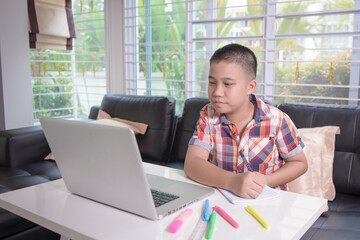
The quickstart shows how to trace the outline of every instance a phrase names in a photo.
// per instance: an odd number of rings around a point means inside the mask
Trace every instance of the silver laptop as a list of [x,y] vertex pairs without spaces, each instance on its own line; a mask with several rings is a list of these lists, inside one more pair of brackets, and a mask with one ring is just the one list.
[[41,117],[40,121],[46,137],[66,186],[70,192],[100,202],[153,220],[160,219],[188,205],[213,193],[215,189],[173,180],[144,173],[142,161],[138,146],[133,131],[127,128],[107,126],[99,124],[69,120]]

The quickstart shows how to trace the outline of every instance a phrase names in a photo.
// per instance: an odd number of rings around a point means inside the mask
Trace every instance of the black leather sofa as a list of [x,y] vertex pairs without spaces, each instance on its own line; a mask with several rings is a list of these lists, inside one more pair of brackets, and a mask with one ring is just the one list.
[[[302,239],[360,239],[360,177],[358,173],[360,169],[360,107],[355,107],[331,105],[287,103],[278,107],[290,116],[298,128],[331,125],[341,126],[341,134],[337,136],[335,153],[333,178],[337,192],[335,200],[329,203],[329,211],[321,216],[306,233]],[[136,135],[143,161],[182,169],[188,144],[199,116],[199,111],[209,100],[202,98],[193,98],[186,100],[182,116],[175,116],[175,100],[168,97],[157,97],[114,95],[105,95],[101,106],[95,106],[90,110],[89,119],[96,119],[99,108],[113,116],[133,121],[148,123],[148,132],[144,136]],[[47,161],[43,160],[50,150],[40,126],[3,131],[0,132],[0,193],[57,179],[61,177],[54,161]],[[58,239],[59,235],[4,210],[0,208],[0,239]]]
[[[169,162],[169,156],[174,136],[175,122],[175,99],[167,97],[152,97],[136,96],[114,95],[106,95],[103,99],[101,106],[93,106],[90,112],[89,119],[96,120],[99,108],[113,116],[132,121],[140,122],[148,124],[148,128],[146,134],[136,136],[140,149],[143,160],[151,163],[164,165]],[[42,130],[41,126],[35,126],[0,132],[0,193],[1,193],[61,178],[60,173],[54,161],[44,160],[50,150]],[[59,235],[0,208],[0,239],[14,240],[17,239],[59,239]]]
[[332,105],[316,104],[284,103],[278,107],[283,111],[288,114],[298,128],[304,128],[317,127],[329,125],[340,127],[341,134],[336,136],[335,145],[335,153],[333,167],[333,180],[336,191],[336,196],[334,200],[328,203],[329,211],[321,216],[306,233],[302,239],[360,239],[360,107]]

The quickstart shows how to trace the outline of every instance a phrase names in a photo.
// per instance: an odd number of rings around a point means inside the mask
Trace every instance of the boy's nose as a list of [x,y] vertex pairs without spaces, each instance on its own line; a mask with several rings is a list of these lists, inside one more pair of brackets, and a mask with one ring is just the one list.
[[222,84],[217,84],[214,88],[213,95],[216,96],[223,96],[223,89],[221,85]]

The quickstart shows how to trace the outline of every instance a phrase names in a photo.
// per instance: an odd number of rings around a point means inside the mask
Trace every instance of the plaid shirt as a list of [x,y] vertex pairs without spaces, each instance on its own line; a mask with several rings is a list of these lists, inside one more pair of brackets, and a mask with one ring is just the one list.
[[[197,124],[196,129],[189,143],[191,145],[197,145],[205,149],[209,152],[209,160],[214,164],[223,169],[237,173],[242,173],[250,170],[259,172],[267,175],[273,173],[283,165],[283,159],[292,157],[300,153],[304,145],[299,135],[295,126],[289,117],[284,113],[275,107],[266,104],[254,95],[250,95],[250,101],[256,101],[257,107],[254,119],[250,121],[241,137],[239,135],[235,125],[227,120],[225,114],[218,114],[210,104],[206,105],[200,112],[200,118]],[[287,185],[285,184],[278,187],[283,190],[287,190]]]

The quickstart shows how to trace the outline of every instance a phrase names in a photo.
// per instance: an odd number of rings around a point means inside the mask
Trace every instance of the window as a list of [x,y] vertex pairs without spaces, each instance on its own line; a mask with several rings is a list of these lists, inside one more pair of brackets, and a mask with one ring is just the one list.
[[128,94],[145,95],[164,95],[176,97],[179,110],[185,99],[186,87],[185,74],[187,59],[185,43],[186,21],[187,17],[186,8],[186,3],[183,1],[155,1],[146,0],[142,1],[126,1],[124,17],[125,17],[125,53],[126,75],[126,91]]
[[76,33],[77,36],[73,44],[73,50],[54,50],[44,49],[40,50],[30,49],[30,55],[32,78],[34,114],[35,121],[38,121],[39,116],[53,116],[75,118],[87,117],[91,106],[100,104],[104,94],[106,93],[105,59],[104,18],[104,0],[73,0],[73,10]]
[[359,105],[360,51],[360,0],[307,0],[303,1],[293,0],[212,0],[126,0],[124,10],[125,34],[126,93],[130,94],[147,95],[167,95],[177,98],[177,113],[181,112],[186,97],[207,97],[207,76],[209,68],[209,59],[215,50],[229,43],[236,42],[250,47],[256,54],[259,62],[257,75],[258,87],[255,93],[259,96],[272,100],[279,104],[292,101]]

